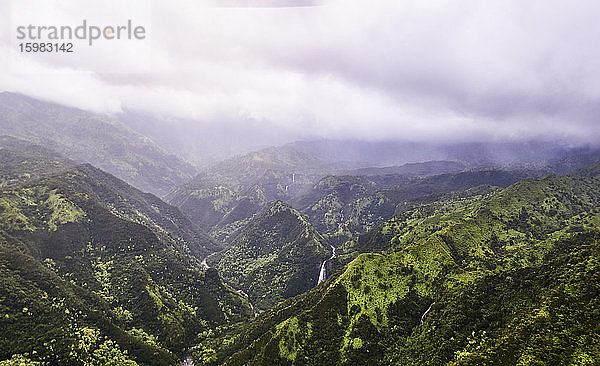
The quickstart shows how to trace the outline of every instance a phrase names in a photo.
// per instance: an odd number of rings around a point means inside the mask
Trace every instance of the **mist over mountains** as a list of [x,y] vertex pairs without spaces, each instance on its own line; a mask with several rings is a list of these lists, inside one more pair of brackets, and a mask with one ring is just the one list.
[[[0,87],[0,330],[0,366],[273,365],[306,366],[403,365],[427,366],[524,365],[599,365],[600,356],[600,54],[600,4],[587,0],[571,3],[559,0],[372,1],[368,2],[287,0],[59,1],[0,1]],[[107,25],[93,41],[59,45],[37,24],[85,24]],[[110,38],[116,24],[136,24],[145,36],[134,40]],[[21,32],[29,23],[39,36]]]
[[0,96],[0,134],[22,139],[57,152],[79,162],[88,162],[117,175],[147,191],[161,195],[190,178],[195,172],[195,168],[157,145],[147,137],[136,133],[115,119],[107,116],[42,101],[21,95],[3,92]]
[[[40,363],[169,365],[181,362],[212,365],[279,364],[440,364],[513,363],[523,359],[545,360],[548,351],[568,364],[583,364],[600,356],[596,310],[598,306],[597,278],[598,214],[598,166],[600,151],[589,144],[540,141],[433,143],[398,141],[320,140],[296,141],[236,154],[212,149],[216,144],[198,150],[176,141],[195,140],[191,136],[160,135],[163,127],[84,111],[12,93],[1,93],[0,100],[0,252],[2,326],[9,330],[0,337],[0,356],[2,364]],[[546,336],[548,331],[577,339],[576,346]],[[230,157],[211,163],[219,153]]]
[[[160,119],[190,121],[208,130],[229,131],[233,139],[250,146],[275,145],[296,140],[321,138],[342,140],[452,142],[535,140],[593,143],[599,139],[597,124],[600,79],[596,68],[600,56],[594,44],[600,31],[596,18],[598,3],[587,0],[574,7],[562,0],[535,1],[526,6],[516,0],[483,3],[465,0],[459,5],[441,2],[408,3],[383,0],[362,4],[336,0],[325,2],[286,1],[284,6],[272,6],[274,1],[230,2],[177,0],[175,7],[155,1],[132,4],[111,3],[115,12],[106,12],[102,2],[84,5],[74,0],[57,10],[45,2],[31,8],[22,2],[0,4],[0,17],[8,25],[18,9],[38,21],[52,15],[74,25],[86,17],[90,22],[114,24],[116,14],[132,18],[146,16],[155,25],[147,40],[152,42],[152,72],[141,72],[147,64],[141,54],[122,52],[89,59],[36,60],[19,64],[11,27],[0,30],[0,48],[11,57],[0,58],[2,90],[26,94],[37,98],[100,113],[147,113]],[[105,64],[128,65],[129,73],[106,73]],[[258,140],[252,143],[246,132]]]
[[218,161],[235,155],[239,155],[271,146],[279,146],[309,153],[324,161],[363,163],[370,166],[388,166],[435,160],[458,160],[468,162],[472,165],[483,165],[512,163],[559,158],[569,151],[592,150],[598,147],[597,143],[562,137],[529,138],[525,135],[498,140],[483,135],[466,137],[448,141],[437,138],[421,138],[414,140],[402,138],[369,140],[324,138],[316,136],[295,140],[296,135],[282,127],[249,120],[242,123],[226,120],[213,123],[202,121],[160,118],[146,113],[129,112],[118,115],[119,120],[137,132],[150,137],[157,143],[187,160],[205,167]]

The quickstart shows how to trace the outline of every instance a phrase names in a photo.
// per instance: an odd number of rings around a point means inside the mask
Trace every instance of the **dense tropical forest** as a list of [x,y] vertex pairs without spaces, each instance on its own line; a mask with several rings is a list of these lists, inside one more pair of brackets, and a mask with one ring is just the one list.
[[[11,93],[0,94],[0,320],[0,365],[533,365],[596,365],[600,359],[600,152],[590,147],[545,147],[535,158],[499,159],[494,152],[508,147],[474,144],[448,150],[443,159],[388,165],[344,157],[343,143],[301,142],[251,151],[202,167],[183,160],[120,120]],[[530,149],[540,145],[524,143]]]

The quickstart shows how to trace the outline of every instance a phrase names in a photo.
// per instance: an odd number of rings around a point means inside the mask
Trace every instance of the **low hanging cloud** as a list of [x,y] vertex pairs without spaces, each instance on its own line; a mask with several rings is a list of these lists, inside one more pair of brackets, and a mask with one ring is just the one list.
[[[550,0],[521,2],[516,0],[478,1],[376,1],[372,2],[324,1],[255,1],[198,2],[191,1],[155,2],[143,6],[150,10],[151,72],[105,73],[93,67],[105,63],[135,65],[135,53],[108,54],[103,59],[81,60],[89,69],[75,69],[72,62],[33,62],[24,66],[33,72],[12,72],[8,54],[15,51],[8,28],[0,36],[1,67],[0,88],[103,113],[143,110],[167,120],[175,118],[200,126],[235,128],[236,123],[283,131],[286,138],[324,137],[375,140],[392,139],[458,141],[546,138],[580,142],[600,142],[600,49],[595,46],[600,36],[600,3],[591,0],[574,3]],[[91,14],[90,5],[75,1],[56,9],[46,16],[76,20]],[[135,19],[135,6],[120,10],[117,2],[106,8],[98,0],[95,16],[110,21],[114,13]],[[3,15],[9,17],[11,9],[4,4]]]

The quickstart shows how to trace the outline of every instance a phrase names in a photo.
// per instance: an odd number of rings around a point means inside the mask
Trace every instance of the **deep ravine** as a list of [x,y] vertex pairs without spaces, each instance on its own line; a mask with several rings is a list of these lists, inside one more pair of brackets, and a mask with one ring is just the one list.
[[[253,312],[254,316],[254,317],[258,317],[259,313],[250,300],[249,297],[243,290],[239,289],[234,289],[236,292],[244,296],[247,300]],[[201,263],[207,269],[211,268],[208,264],[207,262],[208,258],[220,252],[218,251],[210,254],[203,259]]]
[[237,292],[243,295],[247,300],[254,314],[254,317],[258,317],[259,313],[258,312],[253,305],[250,300],[248,295],[242,290],[234,290]]

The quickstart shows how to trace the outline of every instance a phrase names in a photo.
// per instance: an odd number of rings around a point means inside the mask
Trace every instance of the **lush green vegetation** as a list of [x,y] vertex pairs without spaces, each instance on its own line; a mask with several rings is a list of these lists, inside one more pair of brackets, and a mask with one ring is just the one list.
[[215,363],[238,364],[404,364],[408,365],[473,364],[568,364],[591,365],[599,358],[600,282],[600,164],[568,176],[550,176],[540,180],[528,179],[504,189],[466,199],[458,197],[421,205],[379,226],[377,235],[371,235],[370,240],[383,242],[378,246],[389,248],[381,253],[362,254],[323,284],[303,295],[287,300],[237,332],[225,332],[203,342],[196,353],[199,358],[202,350],[213,349]]
[[[267,149],[218,163],[172,193],[169,198],[189,215],[89,164],[77,165],[46,147],[54,148],[73,158],[88,160],[159,194],[185,178],[183,166],[112,119],[4,93],[0,105],[0,130],[12,135],[0,137],[0,351],[0,365],[173,365],[189,354],[198,364],[263,365],[372,365],[463,365],[596,364],[600,353],[600,162],[567,175],[534,179],[544,172],[563,171],[598,157],[593,155],[502,169],[461,171],[469,165],[459,162],[430,162],[396,167],[349,170],[289,147]],[[337,247],[337,258],[327,262],[328,280],[317,286],[320,264],[331,255],[330,243]],[[211,254],[207,263],[215,268],[205,268],[201,261]]]
[[0,188],[4,188],[21,184],[30,180],[39,178],[53,173],[57,173],[69,167],[74,165],[74,163],[63,157],[46,149],[9,136],[0,136]]
[[186,349],[200,340],[199,335],[218,326],[236,323],[250,318],[253,314],[245,298],[224,284],[215,270],[202,271],[197,255],[203,255],[218,248],[208,237],[192,225],[178,210],[163,203],[154,196],[140,192],[121,181],[88,165],[81,165],[59,174],[0,191],[0,325],[4,330],[0,336],[0,358],[11,364],[38,362],[45,364],[161,364],[172,365]]
[[241,156],[235,157],[216,164],[201,173],[191,181],[173,191],[167,198],[170,203],[182,209],[193,221],[211,232],[215,238],[225,241],[231,240],[237,231],[246,224],[251,217],[268,208],[271,203],[278,200],[286,201],[303,190],[324,175],[324,171],[333,167],[307,153],[302,153],[293,149],[269,148]]
[[[417,179],[394,175],[374,176],[331,176],[323,178],[312,188],[292,200],[291,204],[298,208],[333,245],[340,248],[340,261],[352,260],[358,253],[383,249],[376,246],[376,242],[366,240],[356,241],[357,236],[368,232],[378,224],[397,215],[426,203],[441,201],[457,201],[459,196],[464,198],[490,192],[499,187],[504,187],[537,173],[533,171],[516,171],[484,170],[440,175]],[[456,191],[454,198],[451,193]]]
[[323,238],[304,218],[301,214],[283,202],[278,201],[248,225],[233,239],[230,247],[220,255],[217,267],[225,280],[233,286],[246,292],[255,306],[262,310],[268,309],[285,299],[307,291],[317,284],[321,263],[330,256],[331,250]]

